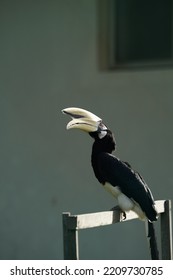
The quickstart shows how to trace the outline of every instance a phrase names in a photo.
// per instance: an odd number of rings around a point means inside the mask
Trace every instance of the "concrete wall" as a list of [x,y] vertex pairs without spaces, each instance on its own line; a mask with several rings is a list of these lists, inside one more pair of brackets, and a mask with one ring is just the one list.
[[[173,195],[173,174],[172,169],[173,155],[172,151],[173,133],[172,125],[173,109],[173,69],[165,69],[116,72],[102,72],[98,71],[97,50],[97,8],[96,1],[90,0],[64,0],[38,1],[0,1],[0,72],[0,126],[1,130],[0,145],[0,168],[1,172],[0,181],[0,259],[63,259],[62,240],[62,228],[61,215],[63,211],[69,211],[74,214],[100,211],[109,209],[115,205],[114,199],[104,191],[94,177],[90,163],[90,159],[92,140],[89,136],[79,131],[66,131],[65,128],[68,118],[60,114],[62,109],[71,105],[85,108],[102,117],[104,121],[115,133],[118,147],[117,154],[121,159],[129,161],[144,177],[153,192],[155,199],[171,199]],[[80,255],[82,259],[148,259],[149,257],[143,222],[138,221],[131,221],[123,224],[80,232]]]

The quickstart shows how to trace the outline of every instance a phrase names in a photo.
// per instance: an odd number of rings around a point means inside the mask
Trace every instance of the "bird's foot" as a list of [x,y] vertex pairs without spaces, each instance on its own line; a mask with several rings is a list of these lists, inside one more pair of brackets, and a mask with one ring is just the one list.
[[126,220],[126,212],[124,211],[122,211],[122,209],[117,205],[115,206],[114,207],[110,209],[110,211],[114,211],[117,210],[121,211],[122,217],[122,220]]
[[122,219],[123,221],[126,220],[126,212],[124,211],[122,211],[122,216],[123,218]]

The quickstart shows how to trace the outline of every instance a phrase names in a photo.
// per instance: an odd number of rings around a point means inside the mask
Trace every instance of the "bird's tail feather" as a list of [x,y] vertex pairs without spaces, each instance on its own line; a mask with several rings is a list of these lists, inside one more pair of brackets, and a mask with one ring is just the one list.
[[152,261],[153,260],[159,260],[159,253],[158,249],[156,236],[155,231],[154,224],[147,220],[145,224],[146,224],[146,230],[147,238],[149,243],[149,247]]

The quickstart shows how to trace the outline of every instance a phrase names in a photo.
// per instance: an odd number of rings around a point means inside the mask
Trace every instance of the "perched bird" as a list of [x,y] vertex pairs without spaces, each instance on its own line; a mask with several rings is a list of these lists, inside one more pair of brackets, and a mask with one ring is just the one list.
[[147,227],[147,236],[149,240],[151,256],[152,259],[159,259],[159,255],[157,245],[153,222],[157,220],[158,216],[155,206],[155,203],[151,191],[142,177],[137,171],[133,170],[130,164],[121,160],[112,154],[116,147],[116,142],[113,134],[105,124],[103,124],[102,119],[89,111],[79,108],[72,107],[61,110],[64,114],[69,115],[72,119],[67,125],[67,129],[77,128],[89,133],[90,136],[94,139],[94,143],[92,149],[91,161],[95,176],[104,187],[107,190],[117,199],[118,205],[123,212],[127,212],[131,210],[135,212],[141,220],[146,221]]

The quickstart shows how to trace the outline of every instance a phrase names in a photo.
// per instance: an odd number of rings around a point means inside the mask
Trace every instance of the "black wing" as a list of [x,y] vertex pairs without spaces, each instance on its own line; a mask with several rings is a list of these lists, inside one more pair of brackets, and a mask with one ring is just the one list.
[[122,192],[128,197],[132,199],[137,202],[145,213],[147,217],[151,222],[157,219],[157,213],[154,206],[154,200],[151,192],[144,180],[138,172],[134,171],[128,163],[120,160],[114,156],[110,154],[106,153],[101,153],[98,158],[98,167],[100,174],[103,183],[107,182],[114,186],[118,186]]

